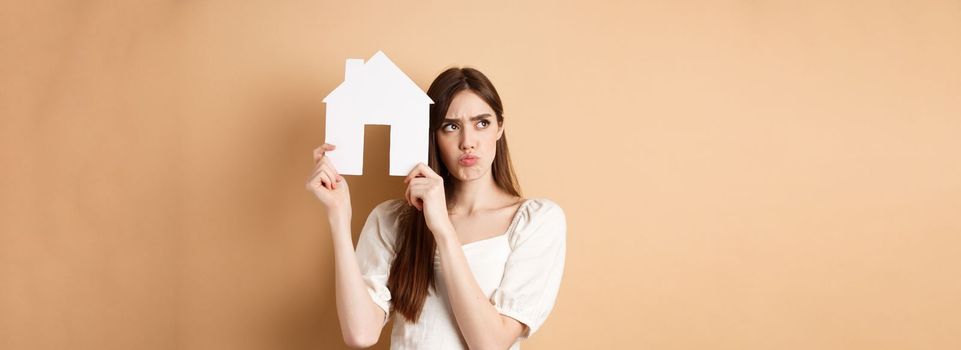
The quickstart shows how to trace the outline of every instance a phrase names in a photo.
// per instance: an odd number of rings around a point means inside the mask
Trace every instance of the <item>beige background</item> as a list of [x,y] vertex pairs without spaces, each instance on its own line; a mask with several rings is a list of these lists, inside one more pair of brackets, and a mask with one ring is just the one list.
[[[381,48],[423,88],[448,65],[472,65],[490,75],[505,101],[509,140],[526,197],[549,197],[564,206],[569,220],[568,266],[556,308],[542,330],[522,346],[527,349],[961,349],[961,68],[961,1],[662,1],[594,3],[443,2],[189,1],[5,1],[0,8],[0,349],[334,349],[343,347],[335,314],[330,238],[321,206],[302,186],[312,168],[310,150],[323,142],[323,97],[342,80],[345,57],[367,57]],[[371,207],[403,193],[401,177],[387,177],[387,127],[368,127],[366,176],[348,178],[353,193],[355,238]],[[376,348],[387,349],[388,328]]]

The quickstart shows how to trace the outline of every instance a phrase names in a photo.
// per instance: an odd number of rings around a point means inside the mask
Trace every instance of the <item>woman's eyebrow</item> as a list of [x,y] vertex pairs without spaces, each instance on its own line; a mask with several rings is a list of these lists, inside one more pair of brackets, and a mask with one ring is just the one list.
[[[470,118],[471,121],[474,121],[486,118],[491,117],[491,113],[485,113]],[[443,122],[460,122],[460,120],[458,119],[445,118]]]

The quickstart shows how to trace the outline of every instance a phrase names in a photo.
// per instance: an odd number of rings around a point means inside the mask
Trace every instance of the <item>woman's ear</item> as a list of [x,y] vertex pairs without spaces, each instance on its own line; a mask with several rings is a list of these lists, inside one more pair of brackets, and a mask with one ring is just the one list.
[[504,129],[505,127],[503,122],[500,122],[498,128],[497,140],[500,140],[504,132]]

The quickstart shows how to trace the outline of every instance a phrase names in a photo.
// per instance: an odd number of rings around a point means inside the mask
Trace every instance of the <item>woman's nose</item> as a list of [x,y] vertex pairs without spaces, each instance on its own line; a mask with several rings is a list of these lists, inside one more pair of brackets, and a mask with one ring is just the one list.
[[462,135],[460,148],[463,150],[466,150],[474,148],[475,138],[472,132],[468,130],[465,130]]

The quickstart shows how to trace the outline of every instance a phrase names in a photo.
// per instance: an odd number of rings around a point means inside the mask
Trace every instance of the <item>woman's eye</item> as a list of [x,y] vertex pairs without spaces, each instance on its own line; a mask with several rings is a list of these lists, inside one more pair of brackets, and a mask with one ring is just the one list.
[[454,124],[446,124],[442,126],[442,130],[447,131],[451,131],[456,130],[457,126]]
[[478,125],[480,125],[482,127],[487,127],[491,122],[485,119],[484,119],[480,121],[479,120]]

